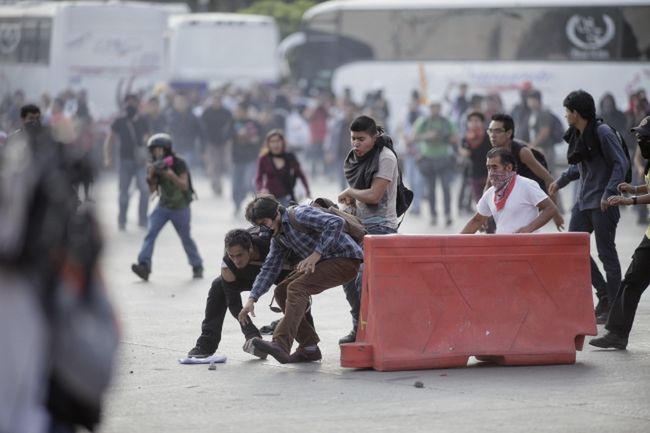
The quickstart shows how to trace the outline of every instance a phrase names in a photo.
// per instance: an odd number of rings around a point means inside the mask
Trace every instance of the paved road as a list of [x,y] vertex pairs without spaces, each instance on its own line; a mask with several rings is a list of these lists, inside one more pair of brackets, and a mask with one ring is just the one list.
[[[226,230],[246,225],[241,216],[235,218],[230,200],[213,197],[205,180],[197,175],[195,181],[200,199],[192,204],[192,232],[205,261],[206,279],[194,281],[179,241],[171,226],[164,229],[156,245],[150,282],[142,283],[130,270],[145,232],[136,227],[136,208],[132,205],[127,232],[117,232],[116,177],[104,176],[97,188],[97,200],[108,241],[104,256],[104,267],[123,327],[123,339],[114,384],[107,401],[102,433],[147,432],[330,432],[334,431],[411,432],[626,432],[650,432],[650,295],[642,300],[627,352],[597,351],[586,345],[574,366],[504,367],[471,362],[466,368],[382,373],[344,369],[339,366],[338,338],[350,330],[348,307],[340,287],[316,296],[313,309],[322,342],[323,362],[310,365],[281,365],[272,360],[260,361],[243,352],[239,326],[228,316],[219,353],[227,355],[228,361],[210,372],[206,366],[181,366],[177,362],[193,345],[199,333],[205,299],[211,278],[217,274],[223,249],[222,242]],[[626,210],[619,225],[618,246],[624,270],[645,229],[635,224],[635,215]],[[401,231],[405,233],[457,233],[469,216],[456,217],[452,228],[431,227],[426,213],[422,216],[408,216]],[[256,324],[261,325],[279,317],[267,309],[268,294],[258,303]],[[314,195],[334,198],[337,191],[332,182],[321,181],[313,186]],[[424,388],[414,388],[414,381],[422,381]]]

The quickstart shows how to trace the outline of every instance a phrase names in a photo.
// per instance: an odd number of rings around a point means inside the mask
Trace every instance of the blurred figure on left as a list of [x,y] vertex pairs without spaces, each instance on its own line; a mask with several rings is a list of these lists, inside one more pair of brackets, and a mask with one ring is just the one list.
[[99,421],[103,397],[109,382],[118,337],[113,314],[105,294],[98,270],[101,236],[91,207],[79,205],[73,186],[79,179],[84,161],[66,153],[66,147],[54,140],[50,129],[40,124],[40,109],[34,105],[25,105],[20,112],[22,127],[10,136],[5,146],[0,149],[0,295],[0,345],[3,351],[0,366],[0,432],[73,433],[79,425],[93,431]]
[[124,99],[125,103],[124,114],[114,120],[104,143],[104,163],[106,167],[112,166],[113,156],[112,146],[116,135],[119,140],[119,159],[118,163],[119,183],[119,204],[118,225],[119,231],[124,231],[126,226],[127,214],[130,195],[129,188],[134,178],[139,194],[138,225],[143,228],[147,228],[147,211],[149,194],[145,177],[145,167],[147,159],[147,150],[145,144],[147,138],[150,133],[148,123],[138,112],[139,98],[133,94],[127,94]]

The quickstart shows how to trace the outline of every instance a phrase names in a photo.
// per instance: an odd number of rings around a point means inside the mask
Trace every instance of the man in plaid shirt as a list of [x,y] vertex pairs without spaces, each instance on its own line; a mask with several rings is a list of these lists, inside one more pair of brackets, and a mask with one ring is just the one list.
[[[288,211],[269,195],[258,196],[247,206],[246,217],[251,223],[271,229],[274,233],[269,253],[251,289],[248,301],[238,316],[243,325],[249,321],[248,313],[255,317],[254,304],[268,290],[282,269],[282,264],[291,251],[301,258],[293,272],[275,288],[275,298],[285,314],[273,333],[273,341],[254,340],[253,345],[261,351],[271,355],[281,363],[317,361],[323,358],[317,345],[320,340],[313,326],[303,318],[311,296],[345,283],[355,278],[363,256],[362,248],[344,231],[344,219],[315,207],[300,205],[295,208],[296,221],[311,231],[301,231],[290,223]],[[290,355],[294,339],[298,341],[299,347]]]

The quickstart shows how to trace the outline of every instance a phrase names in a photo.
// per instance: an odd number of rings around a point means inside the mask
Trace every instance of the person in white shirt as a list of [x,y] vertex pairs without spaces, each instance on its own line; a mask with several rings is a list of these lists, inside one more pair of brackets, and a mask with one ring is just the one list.
[[477,204],[477,212],[462,230],[460,234],[472,234],[477,232],[487,221],[491,215],[496,221],[496,234],[523,233],[535,233],[558,213],[557,207],[535,181],[529,179],[516,174],[516,161],[509,151],[499,148],[493,148],[487,154],[487,163],[488,175],[491,187],[487,189]]

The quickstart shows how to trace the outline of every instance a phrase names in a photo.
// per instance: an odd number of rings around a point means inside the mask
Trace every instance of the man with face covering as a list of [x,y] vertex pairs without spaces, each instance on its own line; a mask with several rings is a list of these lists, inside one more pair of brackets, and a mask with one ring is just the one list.
[[487,154],[487,161],[486,166],[491,187],[487,189],[477,204],[477,212],[461,231],[462,234],[474,234],[487,222],[488,217],[494,217],[496,224],[496,233],[529,233],[536,232],[555,216],[558,212],[557,207],[535,181],[517,174],[515,159],[511,152],[503,148],[493,148]]
[[119,230],[125,230],[127,212],[129,201],[129,187],[134,178],[139,194],[138,225],[143,228],[147,228],[147,210],[149,194],[146,179],[146,172],[145,167],[148,153],[145,143],[150,133],[147,121],[138,113],[139,98],[133,94],[125,95],[125,112],[114,120],[109,131],[104,144],[104,165],[109,168],[112,164],[113,153],[112,146],[117,135],[119,143],[118,163],[119,183],[119,203],[118,226]]
[[[632,256],[632,260],[610,309],[608,319],[605,327],[607,331],[603,336],[590,340],[590,345],[601,348],[613,348],[623,350],[627,347],[628,339],[633,323],[637,307],[641,296],[650,283],[650,226],[646,231],[644,237]],[[621,194],[608,197],[609,206],[632,205],[640,205],[647,206],[650,202],[650,178],[649,171],[650,165],[647,161],[645,168],[645,184],[634,186],[627,183],[618,184],[618,190]],[[644,159],[650,159],[650,116],[643,119],[638,126],[631,129],[636,137],[637,143]],[[632,194],[629,197],[623,194]]]

